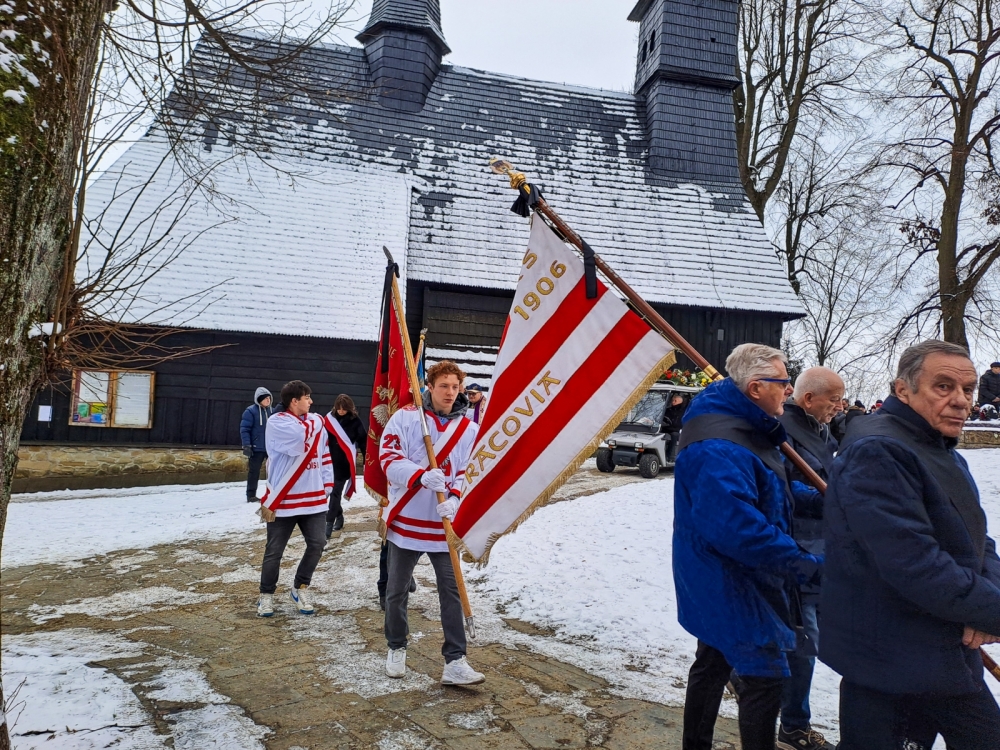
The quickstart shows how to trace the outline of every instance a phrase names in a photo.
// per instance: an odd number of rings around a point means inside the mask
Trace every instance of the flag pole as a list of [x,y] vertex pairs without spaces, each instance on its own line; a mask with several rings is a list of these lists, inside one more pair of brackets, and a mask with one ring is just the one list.
[[[594,255],[595,265],[614,287],[618,289],[647,321],[678,348],[713,380],[721,380],[725,377],[683,337],[647,302],[598,256]],[[512,189],[528,192],[528,205],[548,219],[563,238],[585,253],[583,240],[548,204],[537,190],[528,183],[525,174],[515,171],[510,163],[495,157],[490,160],[490,167],[496,173],[508,176]],[[785,455],[815,488],[825,495],[827,484],[786,441],[781,444],[780,449]],[[535,191],[535,195],[531,196],[531,191]]]
[[[394,305],[400,330],[407,373],[414,402],[420,416],[420,422],[430,470],[438,468],[431,438],[424,411],[422,394],[417,375],[415,360],[406,324],[403,303],[396,277],[394,275],[391,280]],[[470,639],[475,639],[476,635],[475,624],[461,568],[459,553],[450,540],[448,545],[455,578],[465,618],[465,625]],[[449,540],[454,538],[450,519],[442,517],[443,525]],[[387,247],[382,247],[390,264],[394,263],[392,256]],[[446,501],[444,493],[437,492],[437,500],[439,504]]]

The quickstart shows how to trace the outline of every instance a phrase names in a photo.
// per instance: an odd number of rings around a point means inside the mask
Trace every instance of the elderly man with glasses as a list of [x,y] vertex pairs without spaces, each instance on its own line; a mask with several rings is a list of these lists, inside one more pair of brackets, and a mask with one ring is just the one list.
[[696,659],[690,671],[684,713],[683,750],[712,750],[715,723],[725,686],[734,671],[739,687],[739,722],[742,750],[773,750],[784,679],[790,675],[786,653],[794,650],[799,619],[791,592],[795,586],[818,581],[822,559],[803,550],[790,535],[792,498],[801,507],[822,502],[817,492],[798,482],[791,482],[778,447],[787,437],[778,419],[791,389],[783,352],[765,345],[745,344],[735,348],[725,363],[729,378],[711,385],[693,400],[685,416],[675,471],[673,566],[680,624],[699,640]]

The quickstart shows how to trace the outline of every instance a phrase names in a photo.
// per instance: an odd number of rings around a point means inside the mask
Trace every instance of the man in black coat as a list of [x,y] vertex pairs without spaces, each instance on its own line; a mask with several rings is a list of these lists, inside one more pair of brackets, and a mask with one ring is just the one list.
[[663,412],[662,426],[668,437],[668,442],[665,460],[669,463],[675,463],[679,436],[682,426],[682,420],[688,405],[685,396],[680,393],[673,393],[670,397],[670,402]]
[[991,364],[990,369],[981,376],[979,383],[979,387],[978,402],[981,407],[989,404],[1000,409],[1000,361],[996,361]]
[[[827,367],[813,367],[802,372],[796,380],[791,401],[784,404],[784,412],[777,417],[785,428],[789,443],[824,480],[828,481],[838,445],[830,430],[830,422],[840,410],[845,385],[837,373]],[[834,750],[820,733],[812,729],[809,697],[819,639],[818,586],[799,587],[801,623],[796,651],[787,655],[791,674],[784,684],[777,745],[778,750]],[[815,513],[815,508],[805,509],[793,506],[792,537],[805,549],[815,555],[823,555],[822,528],[822,515]],[[808,483],[805,477],[793,466],[789,469],[790,480]]]
[[933,339],[906,349],[899,362],[895,396],[889,397],[878,413],[853,423],[833,467],[825,507],[826,563],[822,590],[820,658],[843,676],[840,699],[841,750],[898,750],[907,740],[929,749],[938,734],[955,750],[995,750],[1000,747],[1000,709],[984,682],[980,645],[1000,641],[1000,564],[975,483],[963,458],[955,449],[975,392],[976,371],[964,348]]

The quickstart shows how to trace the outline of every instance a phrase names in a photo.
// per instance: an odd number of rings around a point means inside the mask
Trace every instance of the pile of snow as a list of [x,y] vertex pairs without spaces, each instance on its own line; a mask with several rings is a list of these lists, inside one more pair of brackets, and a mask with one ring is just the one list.
[[96,661],[147,656],[147,660],[130,665],[132,669],[159,667],[163,670],[149,684],[152,698],[205,705],[169,714],[167,721],[171,724],[172,746],[176,750],[263,750],[261,739],[271,731],[249,719],[225,697],[214,691],[194,664],[179,664],[175,655],[149,658],[145,652],[157,649],[119,635],[86,629],[70,629],[3,637],[3,682],[9,692],[7,710],[14,747],[18,750],[40,750],[57,747],[90,750],[113,747],[122,750],[159,750],[170,747],[169,738],[156,733],[152,718],[127,683],[107,669],[92,664]]

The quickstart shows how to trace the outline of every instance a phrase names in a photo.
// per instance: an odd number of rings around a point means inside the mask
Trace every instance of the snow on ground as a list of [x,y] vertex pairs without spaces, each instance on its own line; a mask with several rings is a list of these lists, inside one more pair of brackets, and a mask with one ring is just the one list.
[[[141,549],[182,539],[222,537],[231,533],[261,528],[256,505],[245,503],[245,486],[242,482],[200,485],[180,485],[137,488],[30,493],[15,495],[9,508],[3,547],[2,568],[44,563],[66,563],[122,549]],[[344,507],[351,508],[376,503],[367,493],[357,493]]]
[[[89,750],[114,747],[120,750],[157,750],[170,747],[165,736],[156,734],[151,718],[126,681],[91,662],[144,656],[148,646],[118,635],[81,628],[3,637],[3,675],[5,687],[14,693],[8,700],[8,714],[16,750],[31,750],[56,747]],[[171,714],[173,746],[176,750],[264,750],[260,739],[270,731],[247,718],[239,708],[229,705],[229,699],[213,691],[194,664],[178,666],[174,655],[135,663],[134,667],[159,666],[164,670],[150,683],[159,689],[150,695],[180,702],[205,705]]]
[[[670,562],[673,510],[671,477],[663,477],[548,506],[495,546],[487,569],[467,572],[482,640],[521,643],[605,677],[619,694],[681,705],[686,677],[694,652],[694,640],[678,626]],[[144,547],[186,539],[219,536],[259,528],[253,507],[242,502],[242,484],[230,484],[20,495],[9,509],[3,567],[49,562],[64,564],[120,549],[139,549],[138,554],[115,561],[126,572],[142,559]],[[79,629],[4,637],[4,683],[21,691],[10,708],[22,731],[54,732],[21,737],[17,749],[54,746],[46,738],[74,736],[72,748],[118,747],[133,750],[164,747],[128,686],[110,672],[88,663],[154,649],[155,633],[147,635],[145,644],[94,631]],[[257,726],[208,686],[194,665],[176,665],[167,660],[158,679],[174,700],[205,704],[172,717],[175,748],[257,748],[266,729]],[[317,601],[337,611],[372,605],[373,539],[345,540],[344,568],[317,573]],[[420,687],[379,680],[381,655],[370,653],[348,632],[331,651],[323,669],[334,682],[371,696]],[[1000,534],[1000,448],[963,451],[976,477],[994,535]],[[839,677],[819,663],[813,689],[814,723],[835,739]],[[311,638],[330,628],[345,634],[346,618],[334,613],[296,622],[296,636]],[[133,592],[123,611],[165,605],[175,593],[154,588]],[[527,636],[502,626],[501,617],[516,618],[555,631],[553,636]],[[76,611],[76,603],[58,608],[33,608],[32,613],[39,623]],[[412,603],[435,615],[436,596],[422,588]],[[251,580],[257,571],[235,565],[219,579]],[[107,617],[119,608],[95,600],[85,606],[105,607]],[[362,494],[347,507],[375,504]],[[734,716],[736,706],[727,698],[722,712]],[[211,726],[214,745],[202,734]],[[989,682],[1000,698],[1000,683]]]

